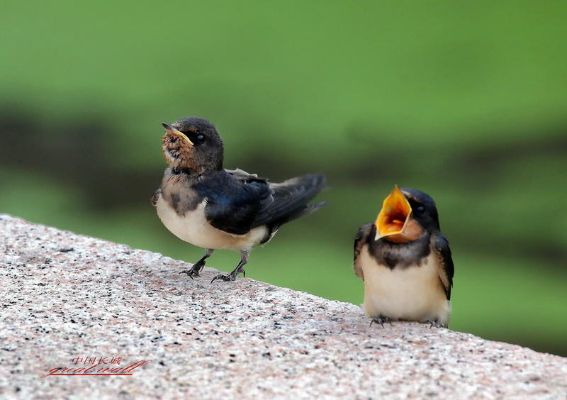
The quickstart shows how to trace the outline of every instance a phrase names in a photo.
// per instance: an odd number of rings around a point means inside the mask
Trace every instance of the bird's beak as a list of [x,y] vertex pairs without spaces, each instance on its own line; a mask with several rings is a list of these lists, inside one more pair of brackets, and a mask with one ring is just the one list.
[[376,228],[376,235],[375,240],[385,237],[398,238],[402,241],[404,241],[404,232],[412,213],[412,209],[409,202],[397,185],[385,199],[382,207],[375,222]]
[[162,126],[165,128],[166,132],[166,136],[171,135],[177,137],[182,141],[186,143],[192,147],[193,146],[193,142],[184,134],[170,125],[166,123],[162,123]]

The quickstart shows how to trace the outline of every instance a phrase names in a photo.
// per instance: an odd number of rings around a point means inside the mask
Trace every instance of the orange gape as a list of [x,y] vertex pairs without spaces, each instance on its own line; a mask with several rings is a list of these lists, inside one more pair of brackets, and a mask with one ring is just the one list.
[[375,225],[377,229],[376,240],[387,236],[388,241],[400,243],[415,240],[420,237],[422,233],[422,229],[416,222],[411,219],[412,209],[409,202],[397,185],[385,199],[382,207],[375,222]]

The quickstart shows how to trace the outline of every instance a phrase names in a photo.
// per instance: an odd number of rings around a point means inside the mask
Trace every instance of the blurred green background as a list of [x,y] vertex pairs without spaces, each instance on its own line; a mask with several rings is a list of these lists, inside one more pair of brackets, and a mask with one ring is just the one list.
[[[456,269],[451,328],[493,339],[518,343],[567,356],[567,184],[567,1],[387,2],[300,1],[294,2],[149,2],[3,1],[0,7],[0,210],[38,222],[140,247],[194,262],[203,252],[174,238],[160,223],[148,200],[160,181],[164,165],[160,151],[161,123],[191,114],[213,120],[226,142],[226,167],[237,167],[278,180],[306,172],[326,172],[331,188],[321,195],[330,205],[314,216],[284,227],[270,245],[253,252],[246,276],[343,301],[362,303],[362,285],[352,272],[352,241],[358,226],[375,219],[383,198],[395,183],[428,191],[438,203],[443,231],[451,241]],[[208,264],[229,271],[238,262],[238,254],[218,251]]]

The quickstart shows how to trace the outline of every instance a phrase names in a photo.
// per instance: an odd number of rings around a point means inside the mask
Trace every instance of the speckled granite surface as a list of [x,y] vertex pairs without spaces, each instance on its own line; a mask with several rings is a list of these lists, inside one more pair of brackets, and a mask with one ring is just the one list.
[[[401,324],[371,327],[357,306],[332,301],[246,279],[240,279],[235,283],[209,282],[214,272],[208,269],[202,278],[193,281],[178,272],[187,265],[164,256],[25,222],[0,214],[0,398],[293,398],[470,398],[567,398],[567,359],[539,353],[513,345],[486,341],[474,336],[416,324]],[[92,373],[130,373],[118,376],[56,376],[49,373],[83,373],[88,367]]]

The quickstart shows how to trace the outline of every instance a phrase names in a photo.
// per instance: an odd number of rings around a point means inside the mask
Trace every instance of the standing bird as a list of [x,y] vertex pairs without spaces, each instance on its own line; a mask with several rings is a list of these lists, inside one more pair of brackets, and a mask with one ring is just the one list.
[[364,281],[364,311],[374,322],[382,324],[394,320],[428,322],[432,326],[447,327],[451,309],[450,304],[451,292],[454,269],[449,243],[440,230],[437,208],[433,199],[419,190],[395,187],[386,198],[375,222],[362,226],[355,237],[354,250],[354,273]]
[[281,225],[317,210],[324,203],[308,204],[325,186],[325,176],[312,174],[290,179],[280,183],[271,183],[264,179],[240,170],[223,170],[223,143],[215,127],[205,119],[190,116],[172,124],[162,123],[165,131],[162,141],[162,150],[168,166],[165,170],[161,185],[151,198],[160,219],[167,229],[179,238],[196,246],[206,249],[205,255],[195,263],[191,269],[182,272],[193,278],[198,276],[215,249],[225,249],[240,250],[241,260],[231,273],[217,275],[212,280],[234,281],[239,273],[245,274],[244,267],[254,246],[268,242],[275,234]]

